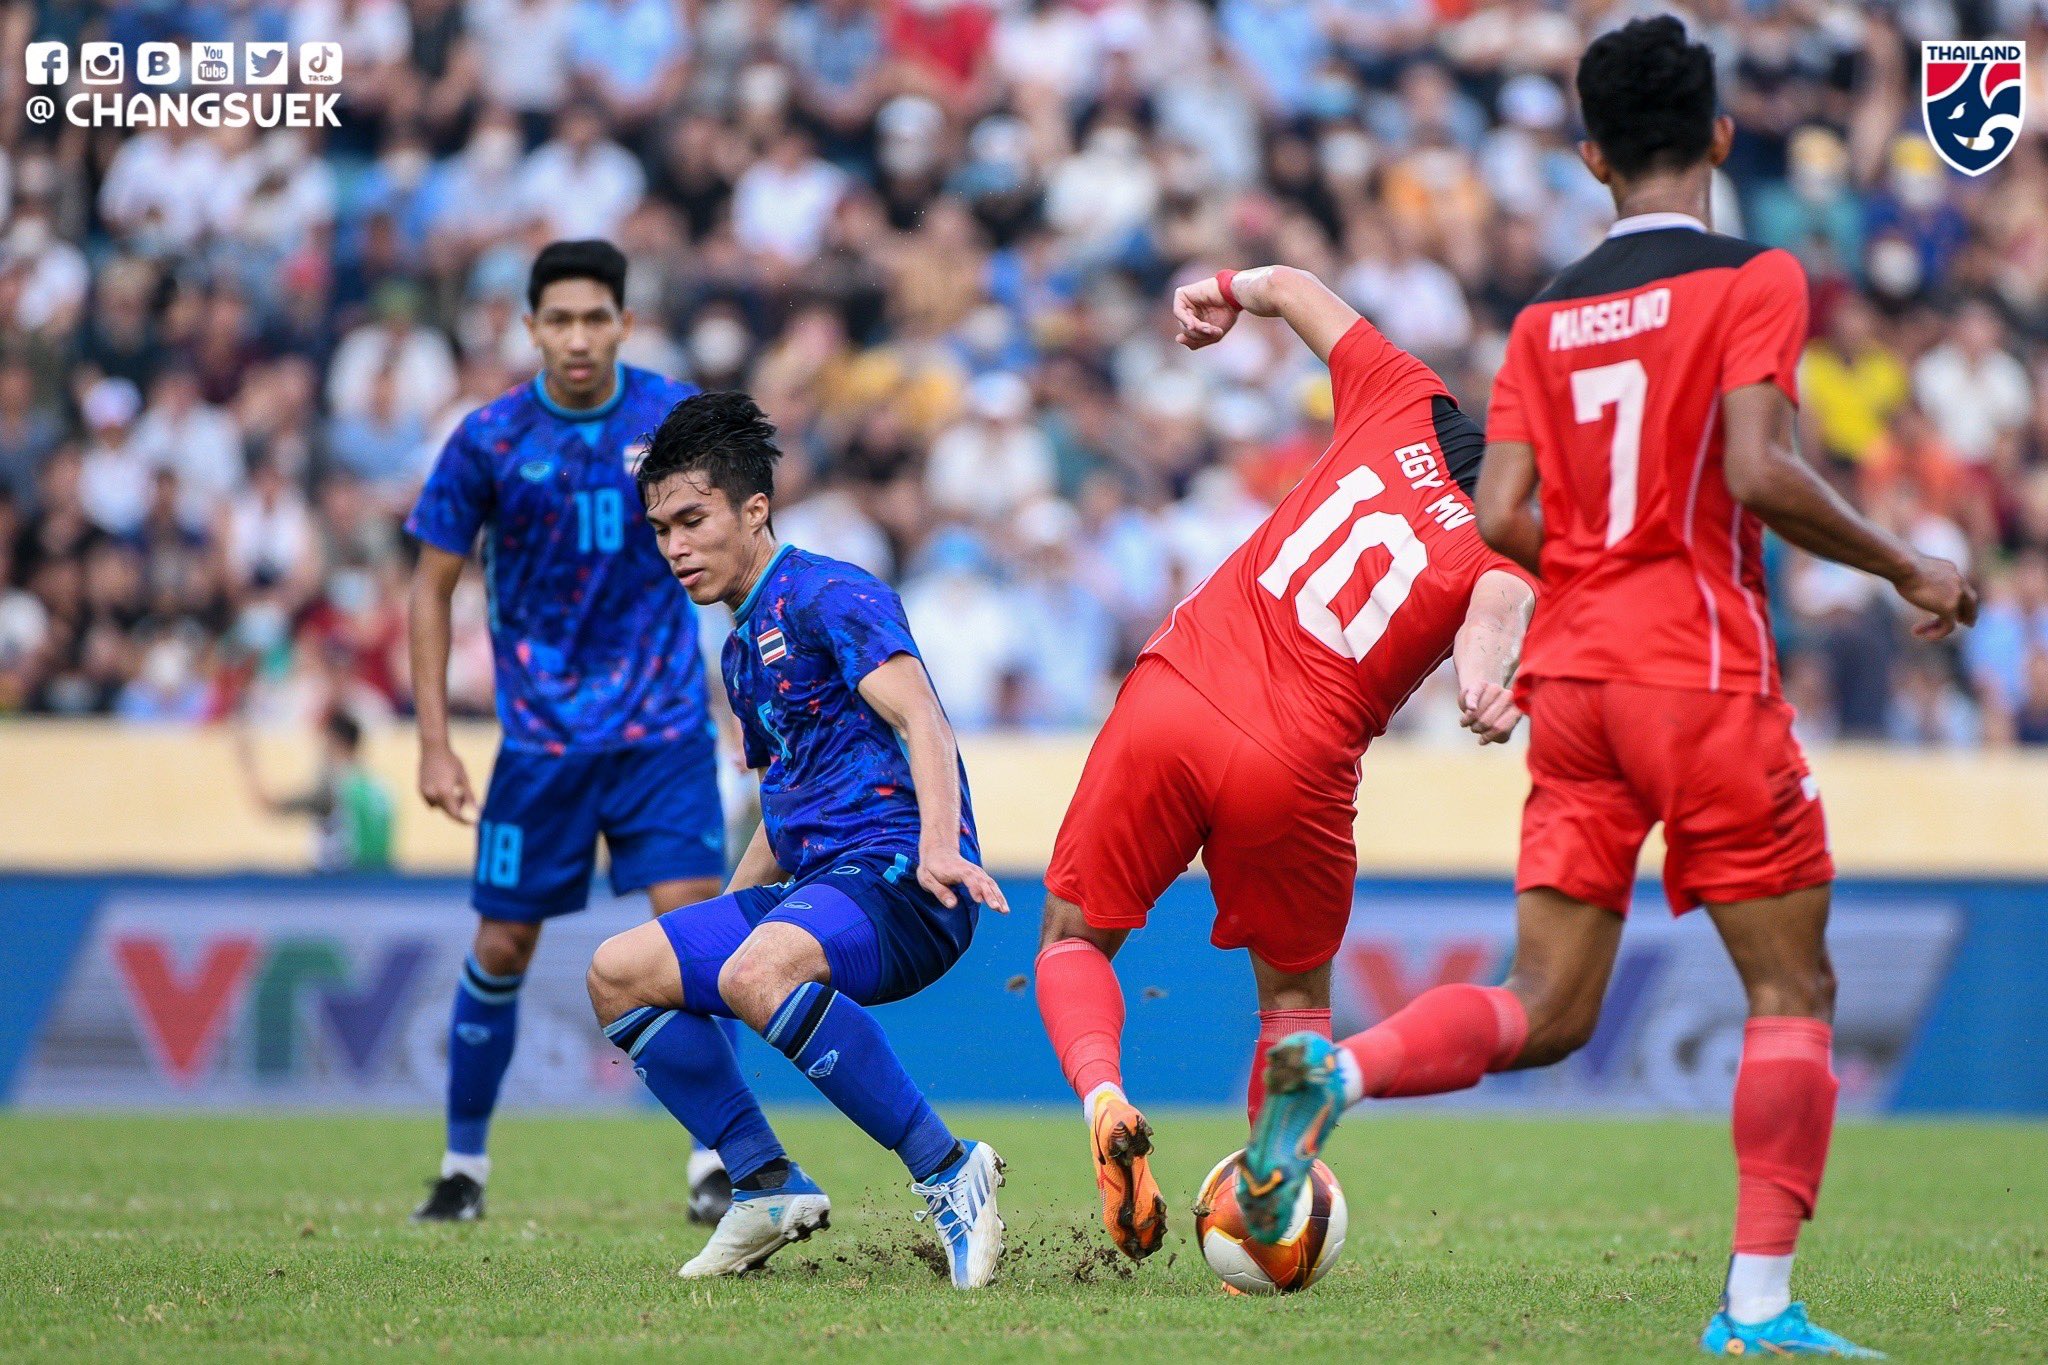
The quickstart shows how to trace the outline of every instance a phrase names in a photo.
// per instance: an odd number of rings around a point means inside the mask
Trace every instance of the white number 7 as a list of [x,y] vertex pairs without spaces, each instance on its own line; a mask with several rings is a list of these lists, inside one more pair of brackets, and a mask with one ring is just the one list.
[[1576,421],[1581,424],[1596,422],[1609,405],[1617,407],[1610,451],[1610,476],[1605,544],[1611,548],[1630,533],[1636,521],[1641,435],[1647,388],[1647,374],[1640,360],[1631,359],[1617,363],[1575,371],[1570,376]]

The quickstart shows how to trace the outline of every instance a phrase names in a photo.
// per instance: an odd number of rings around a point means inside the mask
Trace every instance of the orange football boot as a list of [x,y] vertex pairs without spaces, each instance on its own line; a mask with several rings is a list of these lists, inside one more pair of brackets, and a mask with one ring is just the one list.
[[1106,1230],[1119,1249],[1133,1261],[1141,1261],[1161,1247],[1166,1227],[1166,1206],[1147,1159],[1152,1149],[1152,1128],[1130,1101],[1114,1093],[1105,1093],[1096,1102],[1091,1119],[1091,1134],[1096,1162],[1096,1179],[1104,1200],[1103,1219]]

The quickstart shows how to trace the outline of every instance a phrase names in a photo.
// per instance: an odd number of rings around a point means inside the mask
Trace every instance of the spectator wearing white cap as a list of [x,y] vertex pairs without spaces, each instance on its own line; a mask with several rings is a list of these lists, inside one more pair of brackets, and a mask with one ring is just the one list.
[[125,379],[109,378],[96,381],[85,392],[80,406],[90,438],[79,477],[79,494],[87,517],[100,529],[115,535],[129,535],[140,526],[148,506],[152,464],[134,439],[135,423],[141,409],[141,397],[135,386]]
[[996,371],[979,378],[969,387],[966,418],[940,434],[932,446],[926,473],[926,493],[936,509],[979,521],[1001,521],[1027,502],[1052,491],[1054,479],[1053,450],[1045,435],[1027,420],[1032,402],[1029,385],[1017,375]]

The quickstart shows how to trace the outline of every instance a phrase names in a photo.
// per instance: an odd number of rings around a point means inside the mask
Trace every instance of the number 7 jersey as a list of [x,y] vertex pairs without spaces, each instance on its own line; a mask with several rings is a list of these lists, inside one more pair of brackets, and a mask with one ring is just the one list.
[[1162,658],[1254,739],[1311,781],[1357,788],[1359,758],[1414,689],[1448,655],[1478,577],[1492,568],[1525,575],[1481,542],[1469,493],[1484,445],[1478,427],[1458,409],[1436,374],[1360,320],[1340,339],[1329,357],[1337,426],[1330,447],[1253,535],[1176,607],[1142,652]]
[[1541,566],[1545,590],[1530,629],[1519,676],[1621,681],[1657,686],[1777,695],[1779,688],[1766,599],[1761,523],[1730,496],[1723,469],[1721,398],[1736,388],[1772,382],[1796,403],[1796,369],[1806,335],[1807,293],[1803,270],[1790,254],[1710,233],[1686,215],[1655,213],[1622,220],[1603,244],[1564,272],[1517,316],[1494,391],[1488,439],[1533,446],[1544,526]]

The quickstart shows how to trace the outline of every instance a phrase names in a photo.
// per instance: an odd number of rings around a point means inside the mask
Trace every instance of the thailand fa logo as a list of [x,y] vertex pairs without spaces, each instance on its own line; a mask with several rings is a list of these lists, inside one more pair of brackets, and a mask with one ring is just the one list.
[[2025,97],[2025,45],[2019,42],[1997,41],[1923,41],[1922,113],[1924,126],[1934,150],[1946,164],[1971,177],[1982,175],[2000,163],[2015,145],[2021,128]]

